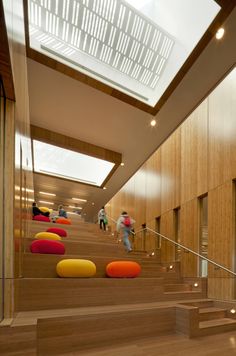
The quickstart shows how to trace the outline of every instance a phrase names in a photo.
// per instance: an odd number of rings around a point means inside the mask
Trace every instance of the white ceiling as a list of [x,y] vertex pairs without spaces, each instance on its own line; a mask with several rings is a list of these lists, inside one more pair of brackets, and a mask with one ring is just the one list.
[[[77,189],[79,195],[86,196],[88,200],[83,209],[89,219],[97,213],[98,209],[108,201],[126,182],[161,144],[198,104],[236,62],[236,8],[224,23],[225,33],[224,40],[218,41],[213,38],[209,44],[164,105],[157,115],[158,126],[154,128],[150,127],[149,122],[152,117],[148,114],[86,85],[38,63],[28,59],[28,74],[31,123],[38,126],[119,152],[123,155],[124,167],[119,167],[115,173],[108,182],[106,190],[79,184],[66,182],[66,190],[59,187],[61,183],[65,186],[63,181],[49,178],[45,179],[37,175],[35,182],[36,191],[50,189],[57,193],[57,201],[63,203],[65,198],[65,192],[72,197],[70,189],[73,184],[73,195]],[[96,203],[93,207],[92,202]]]

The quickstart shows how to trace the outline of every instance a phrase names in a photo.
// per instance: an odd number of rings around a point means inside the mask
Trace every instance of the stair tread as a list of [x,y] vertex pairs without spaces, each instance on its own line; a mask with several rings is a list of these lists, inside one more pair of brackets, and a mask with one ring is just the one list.
[[210,320],[199,322],[199,328],[202,329],[207,328],[220,326],[224,325],[235,324],[236,326],[236,321],[235,319],[225,318],[219,318],[221,319],[216,319]]
[[213,307],[207,307],[205,308],[200,308],[199,310],[199,314],[207,313],[211,313],[212,311],[212,313],[222,311],[226,311],[226,309],[219,308]]
[[[18,312],[15,317],[11,325],[13,326],[32,325],[36,324],[38,318],[51,318],[82,315],[87,315],[108,313],[121,312],[150,309],[157,308],[164,308],[173,307],[182,302],[180,301],[161,301],[157,302],[148,302],[132,304],[109,305],[101,306],[80,307],[60,309],[35,310],[31,311],[26,311]],[[206,301],[206,299],[202,299],[202,301]],[[193,302],[196,300],[192,300]]]

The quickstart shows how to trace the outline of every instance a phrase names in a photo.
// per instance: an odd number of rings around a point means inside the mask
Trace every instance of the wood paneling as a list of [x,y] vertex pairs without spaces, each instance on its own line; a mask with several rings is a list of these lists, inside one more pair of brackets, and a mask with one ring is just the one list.
[[[135,188],[134,194],[136,212],[139,220],[138,204],[144,204],[139,209],[146,210],[146,218],[147,226],[155,230],[155,217],[161,216],[161,233],[174,239],[173,209],[181,207],[180,222],[180,238],[181,244],[199,253],[199,230],[200,226],[199,205],[199,197],[207,193],[209,194],[209,213],[208,254],[209,258],[229,268],[234,270],[235,250],[235,189],[233,189],[232,180],[236,178],[236,120],[236,68],[228,76],[171,136],[162,145],[146,163],[146,167],[141,168],[132,179],[136,181],[138,174],[145,169],[146,179],[146,197],[142,198],[135,196],[141,192]],[[229,298],[234,295],[234,279],[218,271],[220,274],[215,277],[216,271],[209,269],[210,276],[209,283],[209,289],[210,297]],[[193,277],[198,275],[198,258],[191,253],[181,251],[181,268],[184,276]],[[167,242],[162,249],[162,260],[174,258],[172,246],[168,251]],[[151,235],[146,238],[145,248],[149,251],[156,249],[154,240]],[[121,194],[122,190],[110,201],[111,207],[116,200],[116,196]],[[142,248],[145,244],[139,239],[138,246]],[[161,193],[161,201],[158,197]]]
[[[174,214],[173,210],[171,210],[167,212],[163,214],[162,213],[161,220],[160,233],[165,236],[173,240],[175,240],[174,221]],[[173,262],[175,259],[175,248],[174,244],[163,239],[161,241],[161,261],[164,262]]]
[[163,213],[180,205],[180,147],[181,149],[180,142],[181,138],[180,133],[180,129],[178,128],[163,144],[161,147],[161,209],[162,213]]
[[201,195],[207,191],[207,145],[208,123],[208,100],[206,99],[188,118],[180,127],[181,133],[181,204],[197,196]]
[[235,106],[236,98],[236,70],[235,68],[209,96],[209,189],[213,189],[228,180],[236,178],[236,147],[235,143],[236,131],[236,104]]
[[134,211],[134,219],[136,220],[136,224],[135,225],[136,229],[140,229],[142,224],[146,223],[146,165],[145,163],[135,175],[134,177],[135,183],[135,190]]
[[15,100],[15,96],[13,78],[9,48],[5,19],[4,12],[3,3],[4,2],[0,1],[0,35],[1,33],[0,40],[0,77],[2,78],[5,96],[9,99],[11,100]]
[[[181,206],[180,223],[180,228],[181,244],[193,250],[193,251],[198,252],[199,248],[199,203],[197,198],[187,202]],[[193,277],[198,275],[198,257],[189,252],[185,252],[181,248],[181,271],[184,277]]]
[[[235,188],[232,181],[229,181],[224,184],[209,192],[208,203],[209,208],[208,231],[208,255],[210,259],[234,271],[235,247]],[[221,299],[226,299],[235,298],[234,292],[235,278],[231,275],[218,269],[216,270],[213,266],[209,265],[209,287],[209,295]]]
[[146,163],[146,221],[150,227],[150,222],[161,214],[161,154],[159,148],[149,159]]

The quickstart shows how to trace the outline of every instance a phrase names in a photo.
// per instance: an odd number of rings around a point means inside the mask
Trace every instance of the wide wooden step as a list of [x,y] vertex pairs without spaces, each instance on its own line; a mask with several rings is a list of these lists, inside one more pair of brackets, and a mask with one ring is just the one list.
[[155,301],[189,299],[206,298],[205,291],[164,292],[164,282],[163,278],[124,278],[120,279],[110,278],[35,278],[23,278],[16,280],[15,285],[17,294],[16,303],[16,311],[29,310],[76,307],[84,306],[113,305],[132,303],[154,302]]
[[203,336],[215,334],[229,331],[236,330],[236,321],[235,319],[225,318],[219,318],[221,319],[217,319],[204,321],[199,322],[199,336]]
[[225,318],[226,314],[226,309],[224,309],[213,307],[209,307],[207,308],[203,308],[199,309],[199,321],[204,321],[216,319],[221,319]]
[[23,268],[22,273],[23,277],[28,278],[50,278],[57,277],[56,266],[58,262],[64,259],[86,259],[90,260],[94,262],[96,266],[96,273],[95,277],[106,277],[106,267],[108,263],[119,260],[126,261],[136,261],[140,264],[142,269],[141,277],[151,278],[149,277],[162,277],[168,279],[168,281],[172,281],[178,279],[179,275],[175,273],[163,272],[161,266],[158,265],[154,268],[149,268],[147,264],[144,264],[136,258],[130,254],[126,254],[119,258],[118,256],[114,257],[114,256],[85,255],[81,254],[73,255],[65,254],[67,255],[41,254],[25,253],[23,256]]

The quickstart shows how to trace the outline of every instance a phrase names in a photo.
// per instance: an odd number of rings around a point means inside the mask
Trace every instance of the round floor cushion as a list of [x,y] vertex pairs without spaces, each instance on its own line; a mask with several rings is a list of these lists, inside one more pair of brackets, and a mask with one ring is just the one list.
[[132,278],[136,277],[140,274],[141,270],[141,266],[137,263],[133,261],[116,261],[109,263],[106,267],[106,272],[107,276],[114,278]]
[[66,260],[62,260],[57,264],[56,269],[58,276],[63,277],[93,277],[96,273],[96,266],[93,262],[89,260],[79,259],[64,259]]
[[67,237],[67,233],[64,229],[53,227],[52,228],[48,228],[47,231],[48,232],[54,233],[62,237]]
[[58,218],[56,221],[56,223],[61,224],[71,225],[71,223],[70,219],[62,218]]
[[47,207],[39,207],[40,210],[45,213],[45,212],[49,212],[50,214],[50,209]]
[[40,232],[36,234],[35,237],[36,239],[40,239],[55,240],[61,240],[61,237],[57,234],[49,232]]
[[47,254],[56,254],[61,255],[65,254],[65,246],[61,242],[53,240],[47,240],[39,239],[41,240],[36,240],[32,242],[30,246],[30,250],[32,253]]
[[46,222],[50,222],[50,218],[46,216],[42,215],[37,215],[33,217],[33,220]]

